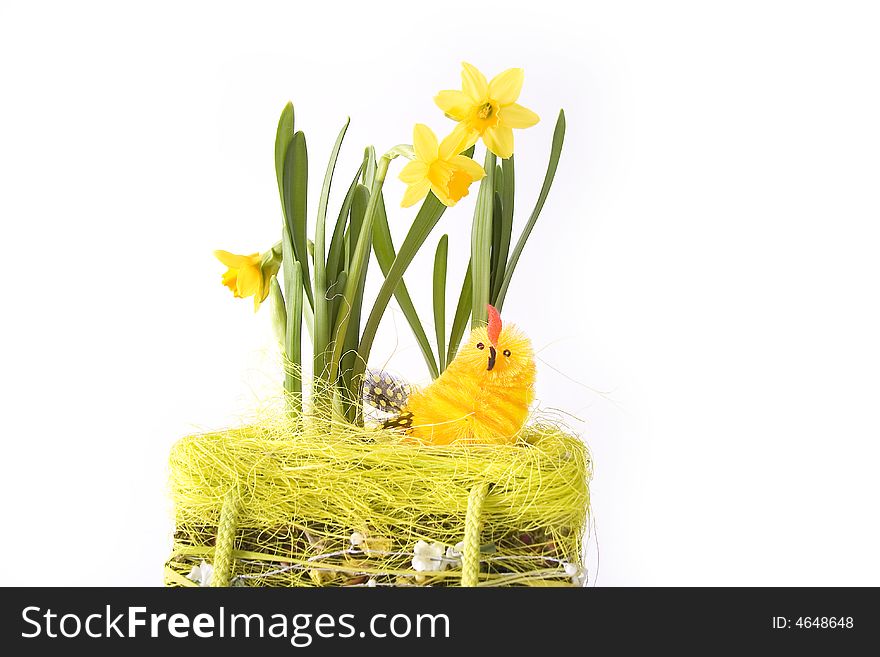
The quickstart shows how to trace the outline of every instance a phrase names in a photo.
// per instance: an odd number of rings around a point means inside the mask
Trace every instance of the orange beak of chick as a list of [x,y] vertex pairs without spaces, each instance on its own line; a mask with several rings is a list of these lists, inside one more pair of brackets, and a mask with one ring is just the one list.
[[490,342],[487,371],[492,371],[496,363],[497,352],[496,348],[502,327],[502,323],[499,312],[491,304],[487,304],[488,316],[488,324],[487,331]]

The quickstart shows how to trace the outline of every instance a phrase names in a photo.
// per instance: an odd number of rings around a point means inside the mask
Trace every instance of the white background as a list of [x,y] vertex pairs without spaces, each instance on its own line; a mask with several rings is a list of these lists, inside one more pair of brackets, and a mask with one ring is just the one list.
[[[518,270],[504,315],[527,331],[540,351],[539,396],[543,405],[572,412],[595,457],[594,504],[600,559],[598,585],[880,585],[877,467],[880,460],[880,318],[878,314],[880,192],[880,22],[873,2],[461,2],[433,3],[0,3],[0,209],[2,260],[0,549],[4,584],[159,584],[171,541],[166,462],[173,441],[190,431],[236,423],[256,410],[276,375],[269,318],[221,288],[214,247],[249,253],[274,242],[281,222],[272,160],[276,120],[285,101],[294,100],[298,127],[307,132],[316,186],[336,132],[347,114],[353,118],[340,167],[347,179],[368,142],[383,150],[410,137],[413,122],[426,122],[442,133],[452,126],[431,103],[436,90],[457,86],[460,60],[470,61],[491,75],[513,65],[527,70],[522,102],[543,116],[539,126],[517,134],[517,228],[523,223],[541,182],[556,111],[565,107],[569,130],[556,184]],[[427,375],[397,309],[383,325],[375,359],[418,381]],[[466,258],[472,196],[444,217],[438,230],[450,233],[450,298]],[[428,325],[430,252],[406,276]],[[398,243],[414,213],[395,208],[390,217]],[[403,185],[391,179],[387,198],[399,198]]]

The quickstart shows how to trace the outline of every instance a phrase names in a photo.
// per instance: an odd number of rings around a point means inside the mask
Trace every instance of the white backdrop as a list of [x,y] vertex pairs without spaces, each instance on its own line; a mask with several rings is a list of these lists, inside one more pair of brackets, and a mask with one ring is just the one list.
[[[504,315],[527,331],[540,351],[539,396],[544,405],[574,413],[595,457],[594,504],[600,562],[598,585],[880,585],[877,466],[880,461],[880,323],[877,287],[880,280],[880,111],[878,11],[870,2],[446,2],[440,3],[0,3],[0,219],[2,223],[3,319],[0,329],[0,434],[2,442],[0,553],[4,584],[159,584],[171,541],[166,462],[172,442],[189,431],[235,423],[254,409],[275,376],[269,315],[230,297],[211,250],[258,251],[272,244],[280,221],[272,152],[277,116],[289,98],[309,141],[315,186],[337,130],[347,114],[353,118],[339,171],[350,172],[369,142],[381,151],[410,137],[413,122],[427,122],[440,132],[452,127],[431,102],[437,89],[455,87],[462,59],[492,74],[510,66],[526,67],[523,102],[544,119],[537,127],[517,134],[517,230],[541,183],[556,111],[565,107],[569,130],[557,180],[514,281]],[[425,379],[420,357],[396,308],[374,353],[407,377]],[[450,298],[457,289],[466,255],[472,197],[444,217],[438,230],[450,233]],[[426,320],[431,254],[425,253],[406,277]],[[398,244],[415,211],[393,210],[391,220]],[[391,179],[387,198],[399,198],[403,184]]]

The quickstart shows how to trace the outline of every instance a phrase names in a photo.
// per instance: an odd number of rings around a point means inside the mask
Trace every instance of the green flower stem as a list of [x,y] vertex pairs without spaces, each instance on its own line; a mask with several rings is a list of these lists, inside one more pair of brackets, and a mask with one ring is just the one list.
[[495,185],[496,159],[494,154],[487,149],[484,166],[486,174],[480,184],[473,221],[471,247],[472,285],[472,302],[471,323],[472,329],[487,323],[487,305],[490,299],[492,234]]

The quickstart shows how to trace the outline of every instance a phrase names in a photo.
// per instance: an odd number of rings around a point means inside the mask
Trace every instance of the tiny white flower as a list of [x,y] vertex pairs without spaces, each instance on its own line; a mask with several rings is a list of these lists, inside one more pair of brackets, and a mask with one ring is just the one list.
[[585,582],[586,573],[579,565],[572,563],[564,563],[564,572],[570,577],[573,584],[577,586],[583,586]]
[[375,579],[371,578],[367,581],[366,586],[369,587],[375,587],[377,586],[377,582]]
[[446,565],[443,559],[444,551],[443,546],[439,543],[430,544],[420,539],[416,544],[413,552],[412,567],[418,572],[443,570]]
[[461,559],[464,546],[464,542],[459,542],[453,547],[447,547],[444,560],[444,566],[447,566],[451,568],[457,568],[461,567]]
[[210,582],[213,574],[213,566],[205,561],[203,559],[198,566],[193,566],[193,567],[190,573],[187,577],[193,581],[199,583],[200,586],[210,586]]
[[357,547],[363,544],[365,540],[365,538],[363,534],[359,532],[353,532],[350,537],[350,541],[352,546]]
[[446,557],[454,559],[460,559],[464,550],[464,541],[460,541],[453,547],[447,548],[446,553]]

